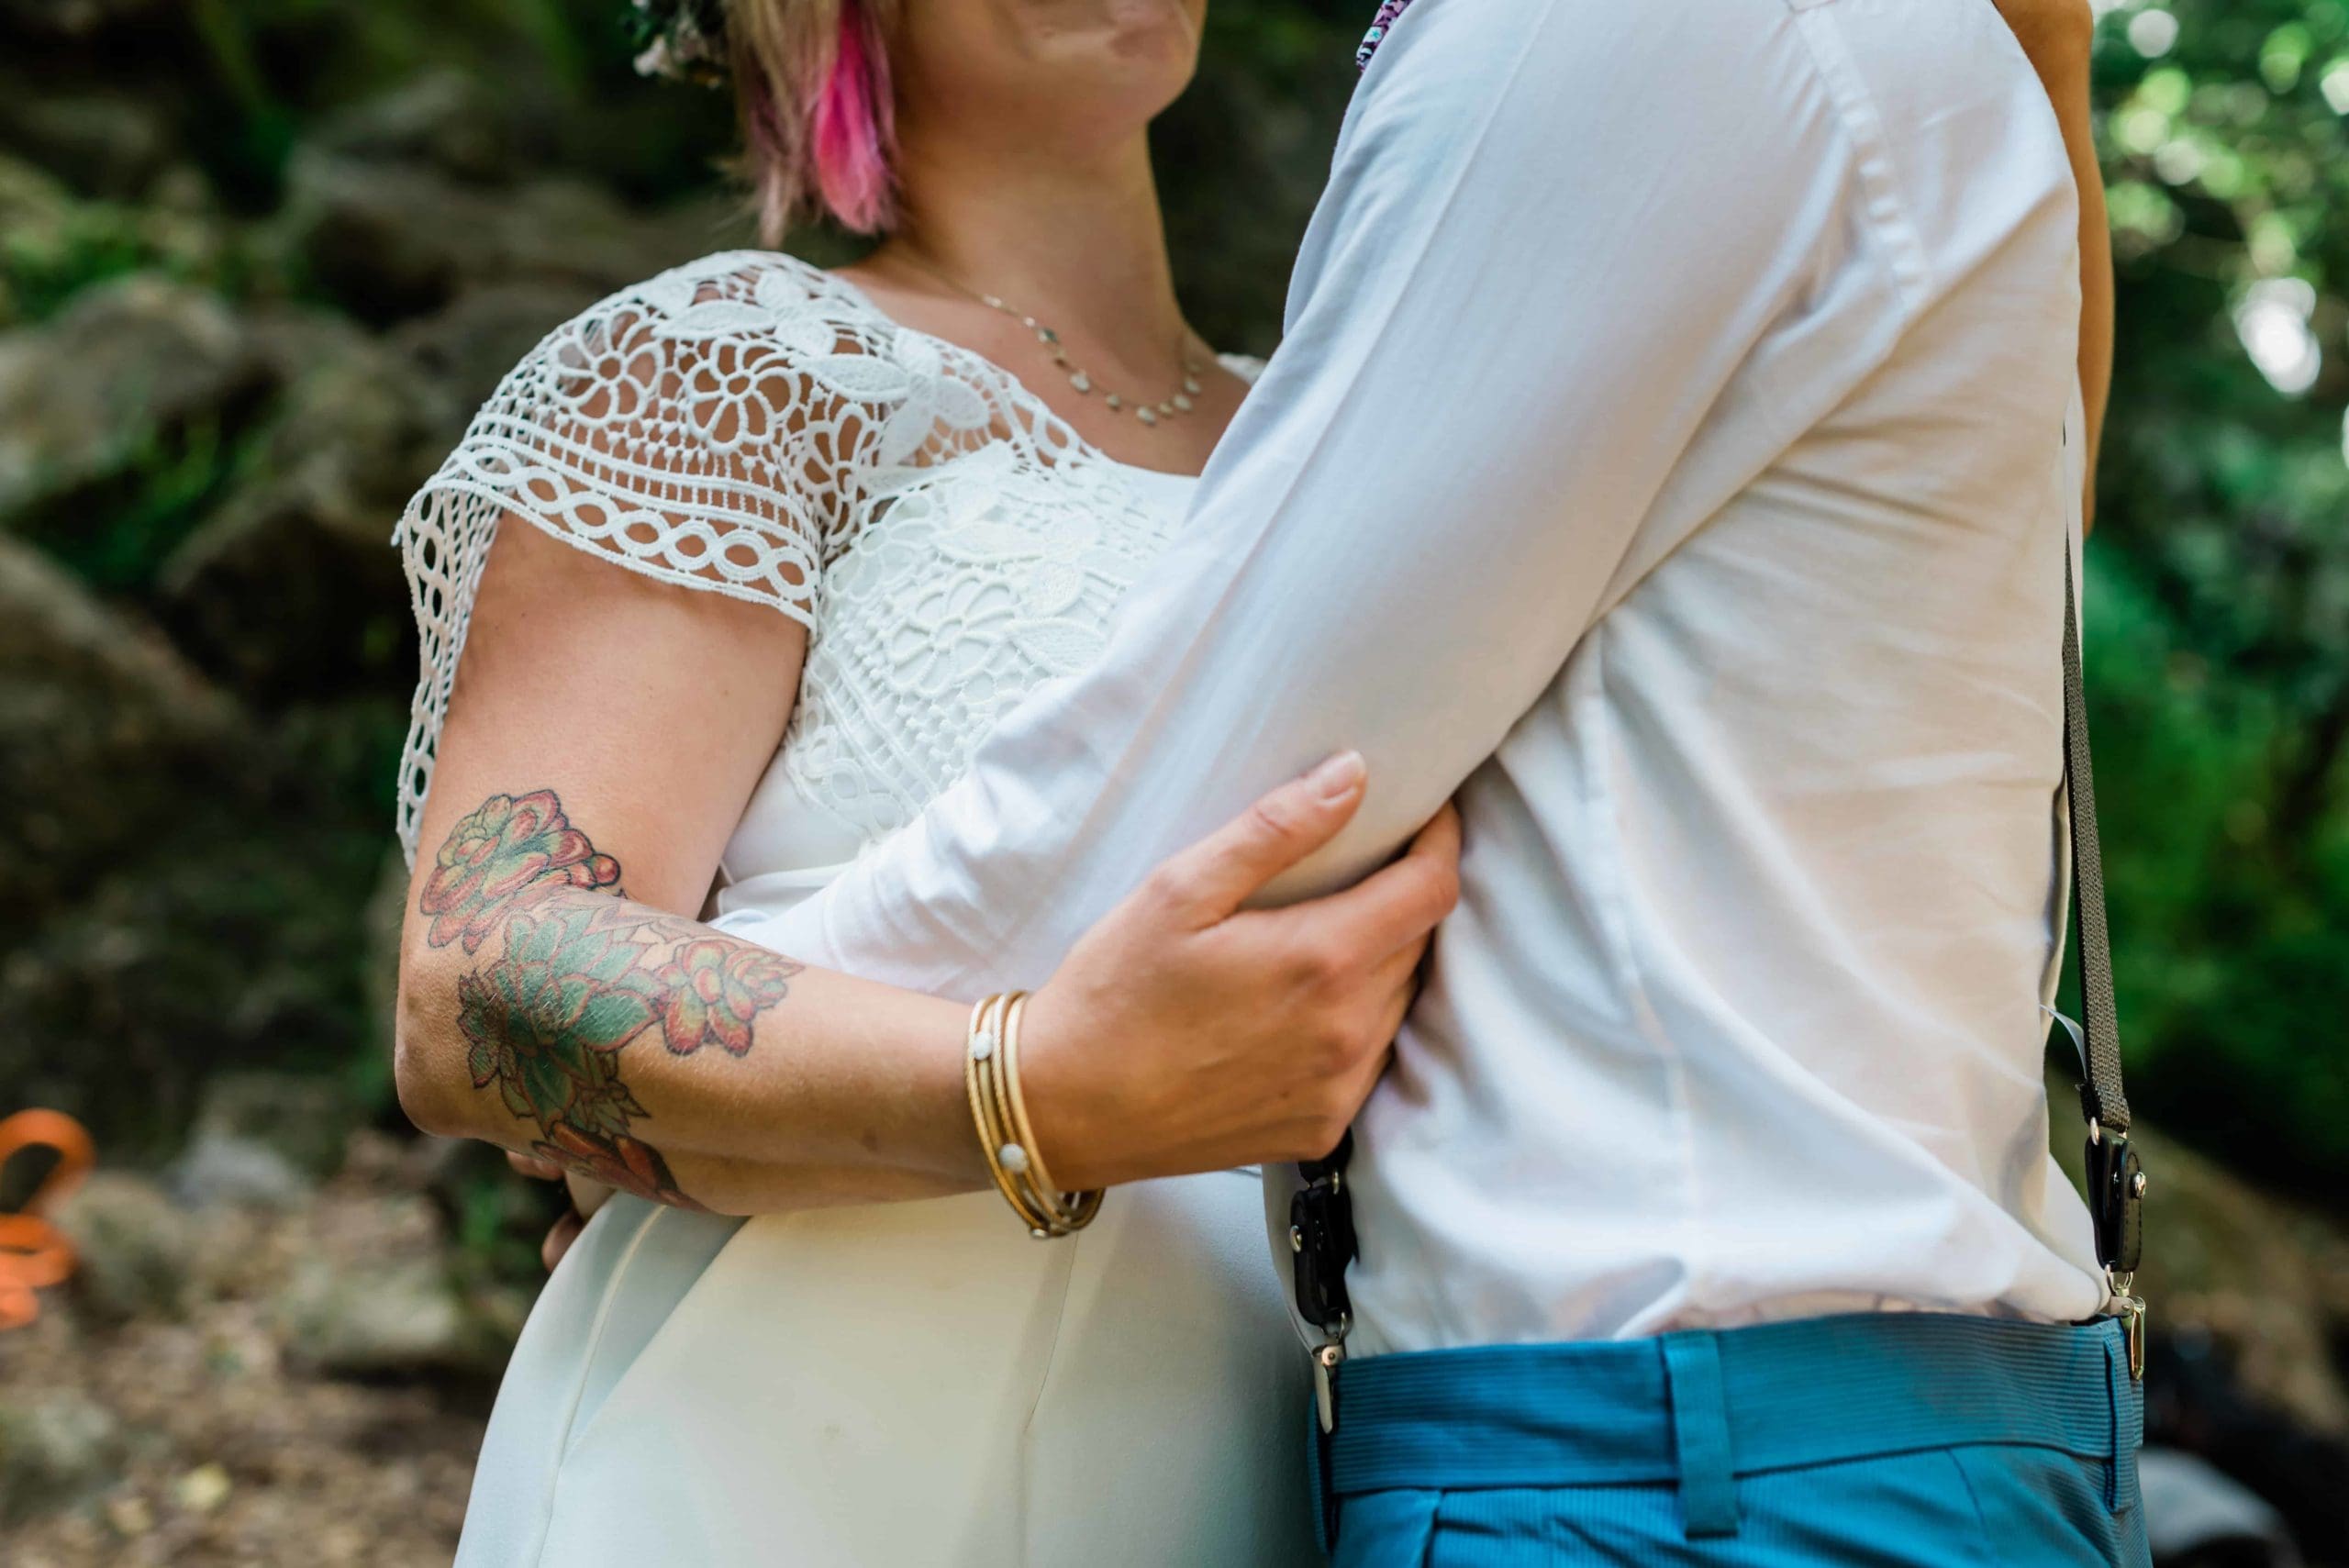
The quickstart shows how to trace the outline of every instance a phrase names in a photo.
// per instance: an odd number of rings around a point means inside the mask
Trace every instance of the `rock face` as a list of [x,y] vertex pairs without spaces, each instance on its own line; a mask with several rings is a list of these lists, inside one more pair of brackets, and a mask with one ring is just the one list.
[[163,9],[169,0],[0,0],[0,24],[35,35],[45,34],[71,38],[91,35],[115,25],[138,20]]
[[694,256],[750,242],[749,226],[709,174],[724,104],[632,81],[608,17],[572,5],[319,6],[311,0],[0,0],[0,1108],[49,1104],[87,1121],[107,1165],[58,1215],[83,1262],[29,1330],[0,1336],[0,1562],[72,1568],[243,1562],[447,1562],[493,1375],[535,1286],[550,1191],[512,1178],[494,1151],[351,1133],[358,1121],[393,1127],[388,1066],[391,962],[404,896],[387,793],[416,665],[391,526],[502,374],[551,328],[605,293]]
[[541,178],[494,188],[470,184],[424,164],[365,160],[323,151],[303,153],[291,167],[286,243],[342,306],[361,319],[385,325],[435,310],[473,287],[520,280],[568,284],[593,297],[741,238],[741,225],[724,221],[721,208],[695,207],[674,217],[650,219],[628,210],[595,184],[565,178]]
[[[157,582],[164,621],[194,656],[247,696],[273,703],[374,687],[389,693],[404,689],[410,676],[408,618],[396,555],[387,544],[392,519],[439,460],[438,436],[452,420],[452,400],[417,369],[412,357],[361,334],[279,323],[272,347],[299,361],[246,470],[204,523],[164,561]],[[256,603],[271,606],[265,617],[250,613]]]
[[306,1183],[314,1184],[332,1174],[341,1165],[351,1131],[360,1119],[344,1087],[330,1077],[274,1072],[224,1072],[208,1082],[194,1127],[196,1135],[266,1149]]
[[0,798],[11,803],[0,818],[0,892],[46,908],[83,884],[95,864],[153,829],[176,806],[179,793],[191,779],[221,765],[249,730],[237,706],[189,665],[150,625],[103,603],[38,550],[0,535]]
[[2349,1440],[2349,1390],[2333,1353],[2349,1326],[2349,1237],[2336,1222],[2261,1193],[2206,1158],[2155,1135],[2132,1133],[2149,1173],[2146,1262],[2139,1276],[2140,1291],[2157,1309],[2166,1333],[2199,1332],[2224,1349],[2243,1388],[2317,1432]]
[[288,1211],[299,1207],[310,1188],[302,1173],[276,1149],[263,1142],[199,1129],[166,1173],[169,1189],[179,1201],[191,1206]]
[[314,1163],[269,1139],[209,1124],[203,1082],[222,1070],[382,1062],[388,995],[367,911],[390,842],[388,789],[415,671],[413,622],[390,533],[398,514],[502,374],[552,327],[612,289],[751,234],[708,173],[724,105],[632,83],[616,49],[577,54],[570,18],[540,6],[529,26],[465,3],[422,12],[294,4],[192,7],[168,0],[0,0],[0,1106],[40,1102],[84,1118],[108,1157],[168,1163],[176,1195],[279,1207],[317,1177]]
[[18,148],[43,166],[69,178],[76,187],[105,197],[128,199],[146,192],[173,160],[173,138],[166,117],[140,95],[126,92],[42,93],[15,76],[0,77],[0,143]]
[[2282,1518],[2254,1492],[2199,1460],[2170,1450],[2149,1446],[2141,1455],[2140,1476],[2146,1505],[2146,1526],[2155,1562],[2205,1562],[2297,1567],[2300,1560]]
[[411,1378],[450,1374],[494,1375],[509,1347],[507,1340],[470,1307],[438,1259],[339,1268],[322,1264],[300,1269],[278,1306],[290,1353],[329,1375],[373,1378]]
[[[114,273],[134,266],[151,268],[188,283],[217,278],[229,269],[229,251],[239,249],[233,226],[220,216],[205,176],[188,165],[175,162],[158,173],[139,203],[95,199],[78,193],[55,176],[50,168],[0,151],[0,232],[7,235],[6,265],[0,265],[0,328],[48,318],[58,306],[83,290],[92,256],[106,257]],[[16,96],[11,82],[0,74],[0,102]],[[0,147],[10,139],[0,127]]]
[[[447,1219],[429,1196],[412,1193],[348,1203],[343,1211],[344,1238],[335,1248],[294,1256],[271,1304],[269,1318],[291,1362],[324,1375],[376,1380],[493,1378],[501,1367],[519,1326],[510,1294],[471,1286],[446,1247]],[[351,1163],[337,1184],[343,1190],[369,1178],[373,1162],[355,1139]],[[408,1182],[429,1177],[404,1160],[373,1172]]]
[[214,295],[141,274],[89,289],[53,322],[0,336],[0,528],[37,508],[65,508],[199,424],[215,432],[234,428],[253,414],[268,389],[267,370],[230,309]]
[[197,1253],[195,1223],[190,1212],[172,1202],[159,1186],[142,1177],[120,1172],[100,1172],[90,1178],[56,1213],[53,1220],[73,1244],[78,1262],[72,1287],[79,1302],[99,1321],[122,1322],[140,1318],[174,1318],[185,1311]]
[[340,1165],[357,1114],[342,1086],[331,1078],[270,1072],[229,1072],[206,1084],[186,1150],[169,1166],[166,1186],[177,1201],[193,1209],[228,1207],[289,1212],[303,1207],[317,1184]]
[[492,185],[512,174],[515,161],[509,114],[488,82],[457,70],[429,70],[381,95],[338,110],[318,127],[310,143],[324,153],[364,162],[417,164],[461,181]]
[[[184,1112],[184,1095],[202,1072],[218,1029],[177,1030],[136,977],[171,996],[187,990],[187,962],[158,959],[187,938],[188,927],[154,908],[167,885],[154,861],[203,874],[176,845],[210,813],[250,794],[255,726],[249,715],[190,666],[140,616],[105,604],[31,547],[0,536],[0,1010],[12,1023],[0,1036],[0,1106],[48,1104],[85,1118],[109,1148],[132,1126],[147,1129]],[[150,1036],[154,1055],[145,1062],[132,1038],[142,1029],[170,1030],[177,1039]],[[198,1018],[218,1010],[190,996]]]
[[27,1403],[0,1400],[0,1526],[20,1521],[39,1512],[66,1507],[96,1496],[111,1483],[121,1456],[122,1438],[118,1422],[107,1408],[76,1394],[61,1393]]

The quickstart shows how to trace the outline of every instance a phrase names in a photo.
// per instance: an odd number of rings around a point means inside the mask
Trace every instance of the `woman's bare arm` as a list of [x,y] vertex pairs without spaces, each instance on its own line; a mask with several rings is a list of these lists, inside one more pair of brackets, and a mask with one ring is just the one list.
[[[953,1006],[891,992],[872,999],[696,925],[726,841],[782,736],[796,697],[805,629],[768,607],[649,582],[519,524],[503,528],[480,586],[456,694],[439,745],[403,938],[397,1065],[403,1103],[420,1126],[557,1155],[568,1170],[673,1202],[687,1201],[679,1165],[698,1175],[707,1201],[739,1200],[743,1175],[709,1152],[708,1121],[738,1106],[762,1061],[746,1033],[796,988],[802,1011],[849,1015],[883,1038],[920,1033],[952,1046]],[[810,1168],[805,1183],[818,1197],[837,1179]],[[892,1064],[907,1095],[917,1062]]]
[[2041,79],[2055,111],[2078,192],[2082,312],[2078,348],[2078,375],[2086,413],[2087,518],[2092,520],[2097,461],[2110,392],[2114,334],[2114,276],[2105,195],[2094,143],[2089,91],[2095,16],[2087,0],[1998,0],[1998,6]]
[[[659,1201],[740,1213],[935,1195],[985,1184],[962,1083],[963,1005],[817,970],[695,922],[725,843],[782,736],[796,684],[805,634],[773,609],[647,582],[519,525],[504,529],[485,572],[433,780],[404,935],[398,1040],[399,1092],[412,1118],[433,1131],[487,1140]],[[1416,854],[1349,893],[1282,911],[1242,911],[1247,895],[1335,833],[1363,796],[1358,759],[1341,778],[1294,783],[1134,894],[1031,1003],[1025,1081],[1058,1178],[1083,1185],[1326,1151],[1369,1089],[1400,1016],[1425,935],[1451,905],[1455,828],[1439,822]]]

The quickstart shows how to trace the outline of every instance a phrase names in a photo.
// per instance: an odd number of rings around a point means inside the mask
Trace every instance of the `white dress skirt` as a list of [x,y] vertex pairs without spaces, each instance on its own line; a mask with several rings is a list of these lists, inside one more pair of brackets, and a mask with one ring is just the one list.
[[592,1222],[549,1284],[510,1365],[482,1453],[458,1562],[464,1568],[537,1564],[1165,1565],[1316,1563],[1305,1493],[1304,1366],[1266,1261],[1258,1180],[1238,1172],[1122,1188],[1085,1235],[1050,1246],[1030,1240],[992,1192],[929,1203],[761,1218],[740,1226],[618,1196]]
[[[1238,1171],[1120,1187],[1080,1236],[1034,1241],[993,1192],[918,1203],[825,1209],[736,1221],[616,1197],[592,1220],[543,1291],[507,1373],[479,1459],[459,1568],[1013,1567],[1280,1568],[1319,1562],[1306,1493],[1307,1369],[1267,1249],[1259,1178]],[[1041,682],[1081,669],[1100,650],[1120,596],[1179,527],[1192,481],[1116,464],[1085,444],[1002,370],[953,346],[896,326],[852,287],[785,256],[731,252],[651,279],[558,329],[508,379],[405,517],[400,535],[423,634],[425,666],[404,778],[402,826],[409,851],[478,577],[497,527],[516,519],[660,581],[769,604],[809,626],[809,648],[791,728],[729,843],[708,915],[721,929],[788,907],[907,821],[959,773],[997,717]]]

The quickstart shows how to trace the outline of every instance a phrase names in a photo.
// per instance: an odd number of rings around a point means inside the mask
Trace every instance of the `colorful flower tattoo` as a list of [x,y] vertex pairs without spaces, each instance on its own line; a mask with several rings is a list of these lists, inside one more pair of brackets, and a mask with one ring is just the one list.
[[460,939],[466,953],[474,953],[496,925],[528,900],[536,900],[562,888],[617,889],[620,867],[612,857],[596,853],[586,835],[571,826],[553,790],[539,790],[519,797],[495,795],[456,826],[441,847],[419,898],[419,910],[433,918],[428,940],[436,947]]
[[661,971],[661,982],[667,987],[661,1021],[667,1048],[675,1054],[689,1054],[706,1043],[717,1043],[737,1057],[748,1052],[751,1043],[751,1023],[758,1013],[787,995],[787,982],[801,967],[769,951],[714,940],[697,940],[678,950]]
[[594,1180],[672,1207],[700,1207],[679,1186],[660,1151],[633,1134],[635,1122],[651,1118],[620,1074],[622,1048],[656,1029],[671,1053],[688,1054],[713,1041],[738,1058],[750,1051],[756,1017],[783,1000],[801,966],[773,952],[715,937],[698,925],[620,902],[619,865],[569,823],[555,792],[542,789],[522,796],[494,795],[452,828],[418,897],[429,945],[477,952],[493,935],[503,939],[497,954],[457,982],[458,1019],[474,1086],[496,1092],[508,1111],[540,1129],[533,1151]]

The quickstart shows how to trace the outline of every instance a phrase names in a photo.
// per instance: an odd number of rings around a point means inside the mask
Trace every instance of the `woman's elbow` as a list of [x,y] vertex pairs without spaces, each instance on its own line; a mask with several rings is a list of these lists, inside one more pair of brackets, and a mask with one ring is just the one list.
[[462,1053],[449,1048],[449,1041],[438,1039],[420,997],[429,990],[429,978],[417,973],[423,966],[404,956],[399,974],[394,1033],[395,1088],[402,1111],[420,1131],[445,1137],[474,1136],[469,1118],[474,1098],[469,1079],[462,1075]]

